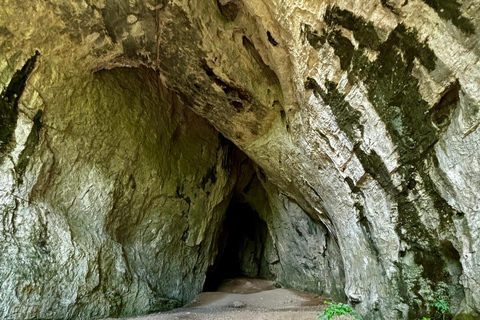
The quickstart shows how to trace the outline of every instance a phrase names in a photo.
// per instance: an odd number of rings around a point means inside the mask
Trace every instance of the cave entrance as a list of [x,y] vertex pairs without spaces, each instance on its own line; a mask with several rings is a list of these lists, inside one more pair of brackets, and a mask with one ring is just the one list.
[[214,263],[208,270],[204,287],[204,291],[215,291],[225,279],[241,278],[245,277],[271,279],[272,275],[269,270],[268,261],[265,259],[267,242],[269,237],[267,224],[261,219],[257,212],[246,203],[233,199],[227,210],[222,232],[219,241],[218,254]]

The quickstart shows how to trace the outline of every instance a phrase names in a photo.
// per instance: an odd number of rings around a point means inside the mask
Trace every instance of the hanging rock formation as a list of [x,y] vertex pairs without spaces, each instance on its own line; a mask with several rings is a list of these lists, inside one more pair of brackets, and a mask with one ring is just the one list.
[[458,319],[474,319],[480,316],[480,80],[480,3],[476,0],[263,1],[259,0],[81,0],[75,1],[3,0],[0,9],[0,288],[0,317],[6,319],[89,319],[140,314],[182,305],[202,289],[208,269],[215,262],[227,209],[232,197],[249,205],[265,223],[268,230],[261,258],[270,275],[283,285],[326,294],[349,301],[365,319],[413,319],[434,314],[433,302],[445,298]]

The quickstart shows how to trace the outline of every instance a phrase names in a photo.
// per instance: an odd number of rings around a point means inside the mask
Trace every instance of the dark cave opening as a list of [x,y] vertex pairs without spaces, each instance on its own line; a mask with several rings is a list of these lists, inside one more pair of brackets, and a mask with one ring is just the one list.
[[265,250],[268,236],[269,237],[267,224],[261,219],[257,212],[246,203],[233,199],[229,205],[221,234],[219,240],[218,253],[214,263],[207,271],[206,278],[203,291],[215,291],[219,286],[223,280],[243,277],[252,278],[260,278],[271,279],[272,275],[270,272],[268,263],[265,257]]

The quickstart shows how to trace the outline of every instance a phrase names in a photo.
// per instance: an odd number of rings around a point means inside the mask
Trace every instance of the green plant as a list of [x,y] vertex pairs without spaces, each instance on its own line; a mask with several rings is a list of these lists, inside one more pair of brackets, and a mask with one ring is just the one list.
[[423,317],[422,320],[431,320],[431,318],[429,318]]
[[445,313],[449,311],[450,307],[449,303],[445,300],[443,299],[441,299],[434,302],[434,306],[442,313],[443,317],[443,320],[445,317]]
[[334,319],[335,316],[348,315],[349,315],[353,316],[355,320],[361,320],[361,319],[357,317],[356,313],[351,306],[347,304],[337,303],[336,303],[325,301],[324,303],[330,306],[322,313],[318,313],[318,318],[321,320],[327,320]]

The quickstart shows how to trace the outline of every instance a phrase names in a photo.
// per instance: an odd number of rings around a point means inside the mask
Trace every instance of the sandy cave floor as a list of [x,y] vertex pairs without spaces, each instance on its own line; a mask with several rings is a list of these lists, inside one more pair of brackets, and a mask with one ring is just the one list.
[[[202,292],[190,303],[183,307],[166,312],[147,315],[129,319],[152,320],[180,320],[184,319],[199,320],[284,320],[290,319],[299,320],[316,320],[318,312],[326,309],[324,302],[327,298],[313,294],[304,293],[294,290],[274,287],[273,282],[259,279],[230,279],[223,282],[216,292]],[[104,320],[113,320],[112,317]]]

